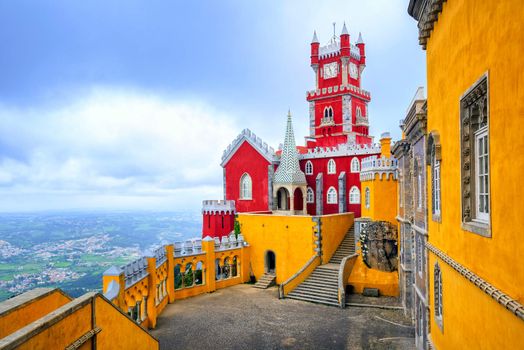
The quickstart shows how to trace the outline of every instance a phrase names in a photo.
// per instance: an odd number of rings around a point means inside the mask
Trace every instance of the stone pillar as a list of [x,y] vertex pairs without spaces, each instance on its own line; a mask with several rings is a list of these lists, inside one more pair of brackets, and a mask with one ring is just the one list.
[[303,215],[307,215],[308,214],[307,209],[307,187],[305,187],[303,193]]
[[175,299],[174,278],[174,267],[175,269],[174,260],[174,248],[173,244],[169,244],[169,245],[164,246],[166,250],[167,262],[167,277],[168,275],[167,282],[167,291],[169,299],[169,303],[173,303]]
[[116,282],[119,286],[119,291],[118,295],[115,299],[111,300],[114,304],[126,313],[127,313],[127,310],[124,310],[125,302],[124,296],[125,290],[125,276],[124,271],[114,265],[107,270],[103,274],[103,293],[106,293],[111,282]]
[[343,213],[347,211],[347,207],[346,204],[347,200],[346,191],[346,174],[343,170],[339,175],[338,180],[338,197],[339,209],[339,213]]
[[347,85],[348,83],[348,70],[347,72],[348,67],[349,57],[343,57],[341,58],[342,64],[342,85]]
[[215,242],[213,238],[206,236],[202,241],[202,249],[206,254],[205,262],[206,260],[204,275],[205,273],[205,283],[207,287],[207,292],[213,292],[216,290],[215,275]]
[[323,211],[323,173],[319,173],[316,178],[316,196],[315,201],[316,199],[316,215],[322,215]]
[[146,256],[147,261],[148,281],[148,296],[146,308],[147,308],[147,316],[149,328],[152,329],[156,327],[157,316],[156,301],[156,287],[158,282],[156,275],[156,259],[153,253],[149,255],[151,256]]

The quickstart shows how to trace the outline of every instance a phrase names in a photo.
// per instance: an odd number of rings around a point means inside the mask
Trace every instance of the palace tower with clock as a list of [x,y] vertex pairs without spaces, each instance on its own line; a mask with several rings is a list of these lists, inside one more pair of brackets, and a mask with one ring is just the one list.
[[305,146],[296,146],[291,117],[288,113],[283,148],[276,151],[247,128],[224,151],[221,164],[223,168],[224,199],[219,201],[205,201],[203,207],[203,220],[205,235],[210,235],[212,230],[219,237],[233,228],[232,214],[240,212],[269,212],[290,215],[296,214],[319,215],[353,212],[357,218],[361,216],[361,188],[360,175],[363,158],[389,156],[389,147],[380,147],[390,142],[389,134],[384,134],[380,144],[373,144],[373,137],[369,136],[368,104],[371,100],[370,93],[361,88],[363,71],[366,64],[365,45],[360,34],[355,44],[351,43],[345,23],[339,36],[333,35],[325,45],[321,45],[315,31],[311,45],[311,64],[315,77],[315,88],[305,94],[309,107],[309,134],[305,138]]

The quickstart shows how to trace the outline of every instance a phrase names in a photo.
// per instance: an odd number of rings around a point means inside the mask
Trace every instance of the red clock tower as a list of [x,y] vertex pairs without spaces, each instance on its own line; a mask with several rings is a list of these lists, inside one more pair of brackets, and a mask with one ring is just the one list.
[[360,34],[356,45],[350,44],[350,36],[344,23],[340,37],[334,35],[325,46],[321,47],[315,31],[311,45],[311,66],[315,74],[316,88],[312,91],[307,91],[307,99],[309,103],[310,123],[310,134],[307,138],[307,148],[336,146],[340,144],[371,144],[372,139],[369,135],[369,125],[367,115],[367,106],[370,101],[370,93],[361,88],[361,76],[366,64],[365,51],[365,45]]

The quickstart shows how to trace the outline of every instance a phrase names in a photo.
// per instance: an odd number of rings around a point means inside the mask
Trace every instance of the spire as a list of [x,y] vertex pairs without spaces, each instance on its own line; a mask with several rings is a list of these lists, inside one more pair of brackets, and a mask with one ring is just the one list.
[[314,32],[313,38],[311,43],[319,43],[319,41],[317,37],[316,30]]
[[279,166],[275,173],[274,183],[295,184],[306,184],[305,174],[301,170],[299,164],[298,153],[296,147],[291,115],[290,111],[288,109],[287,124],[284,143]]
[[345,22],[344,22],[342,30],[341,35],[349,35],[349,33],[346,26]]
[[362,37],[361,32],[359,32],[359,36],[357,42],[357,44],[362,44],[364,43]]

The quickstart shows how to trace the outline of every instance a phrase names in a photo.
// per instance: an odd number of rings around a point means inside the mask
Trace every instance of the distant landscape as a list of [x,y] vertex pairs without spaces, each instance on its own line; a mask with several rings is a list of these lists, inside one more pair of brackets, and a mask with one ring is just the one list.
[[88,291],[101,290],[102,274],[110,265],[120,266],[142,255],[145,250],[165,244],[201,236],[201,215],[197,212],[78,212],[59,213],[0,214],[0,301],[35,287],[60,287],[72,296],[76,297]]

